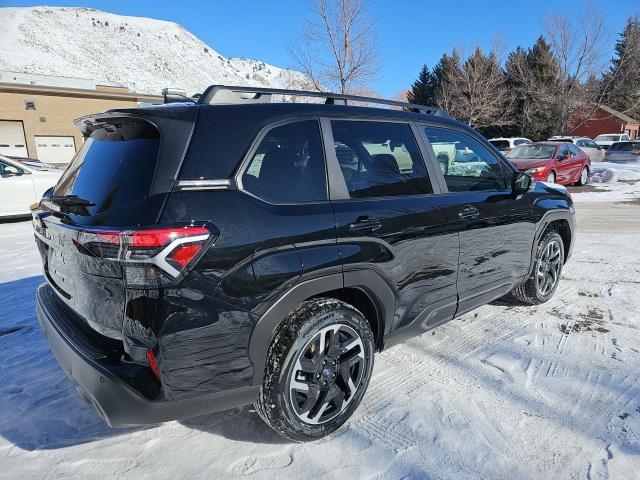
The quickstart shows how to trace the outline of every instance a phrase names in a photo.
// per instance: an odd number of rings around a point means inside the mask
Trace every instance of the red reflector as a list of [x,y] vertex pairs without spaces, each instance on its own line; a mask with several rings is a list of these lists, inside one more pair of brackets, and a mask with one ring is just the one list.
[[181,228],[154,229],[150,230],[139,230],[131,233],[131,244],[135,247],[159,247],[179,238],[190,236],[206,235],[210,232],[206,228],[202,227],[185,227]]
[[169,259],[170,259],[178,264],[184,269],[189,263],[198,253],[202,249],[203,243],[193,243],[195,244],[182,245],[177,248],[169,255]]
[[147,347],[147,359],[149,363],[150,368],[155,377],[159,380],[160,380],[160,373],[158,365],[155,356],[151,347]]
[[96,236],[99,242],[108,243],[118,245],[120,244],[120,232],[112,231],[114,232],[106,231],[99,231]]

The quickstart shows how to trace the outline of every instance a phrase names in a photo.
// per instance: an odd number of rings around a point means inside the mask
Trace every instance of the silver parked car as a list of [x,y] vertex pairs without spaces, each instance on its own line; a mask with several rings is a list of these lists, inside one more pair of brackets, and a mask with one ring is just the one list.
[[566,142],[575,144],[578,147],[585,152],[592,162],[601,162],[604,158],[604,152],[599,147],[596,142],[588,137],[574,136],[554,136],[549,138],[549,141],[558,142]]
[[609,148],[615,142],[627,141],[631,140],[628,134],[614,133],[616,134],[601,134],[595,137],[595,142],[601,149],[605,150]]
[[632,141],[617,142],[612,144],[607,151],[605,157],[605,161],[612,162],[631,162],[640,161],[640,140],[636,140]]

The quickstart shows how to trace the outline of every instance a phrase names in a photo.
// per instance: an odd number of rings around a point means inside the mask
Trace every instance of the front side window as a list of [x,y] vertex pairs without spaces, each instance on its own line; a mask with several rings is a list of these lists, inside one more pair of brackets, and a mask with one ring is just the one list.
[[575,145],[571,144],[567,146],[568,147],[570,151],[572,156],[576,156],[580,155],[580,151],[579,150]]
[[556,157],[558,158],[562,158],[568,155],[569,154],[569,150],[568,145],[563,145],[559,147],[556,152]]
[[472,137],[459,131],[442,128],[426,126],[425,131],[434,155],[443,173],[448,189],[452,192],[498,190],[503,190],[507,188],[508,182],[507,176],[497,158],[485,147],[478,141]]
[[381,197],[425,194],[432,193],[431,185],[424,162],[420,154],[419,149],[409,125],[401,123],[331,120],[336,154],[351,198]]
[[244,189],[263,199],[278,203],[290,203],[326,200],[326,180],[325,165],[318,122],[314,120],[307,120],[283,125],[269,130],[253,154],[249,164],[242,176],[242,184]]

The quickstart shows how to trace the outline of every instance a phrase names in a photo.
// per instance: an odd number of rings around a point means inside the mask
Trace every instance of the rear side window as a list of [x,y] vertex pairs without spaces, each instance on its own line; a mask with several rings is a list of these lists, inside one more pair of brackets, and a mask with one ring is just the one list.
[[336,154],[351,198],[382,197],[425,194],[432,193],[431,183],[428,177],[425,165],[409,125],[400,123],[356,121],[339,121],[331,121]]
[[128,123],[107,125],[94,131],[85,143],[59,181],[53,195],[74,195],[94,203],[89,209],[89,213],[98,213],[143,199],[148,196],[156,167],[160,140],[158,131],[149,123]]
[[640,142],[628,142],[623,143],[615,143],[611,146],[609,150],[612,151],[639,151],[640,149]]
[[[509,141],[507,140],[490,140],[490,143],[500,150],[508,150],[510,147]],[[516,145],[518,144],[514,142]]]
[[507,176],[498,160],[490,151],[474,138],[459,131],[435,127],[425,127],[425,131],[436,159],[444,176],[449,191],[453,192],[499,190],[505,190],[509,182]]
[[263,199],[277,203],[305,202],[326,200],[326,179],[325,166],[318,121],[311,120],[286,124],[269,130],[258,146],[241,178],[243,189]]

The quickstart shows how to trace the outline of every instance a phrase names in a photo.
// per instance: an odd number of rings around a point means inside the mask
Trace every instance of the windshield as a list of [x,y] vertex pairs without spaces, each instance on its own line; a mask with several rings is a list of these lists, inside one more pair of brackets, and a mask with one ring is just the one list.
[[523,145],[515,148],[505,155],[510,159],[547,159],[552,158],[556,147],[544,145]]
[[640,150],[640,142],[622,142],[620,143],[614,143],[609,149],[609,151],[636,151]]
[[597,141],[617,141],[620,139],[620,135],[599,135],[594,139]]
[[547,141],[554,142],[564,142],[573,143],[573,140],[570,138],[552,138]]

